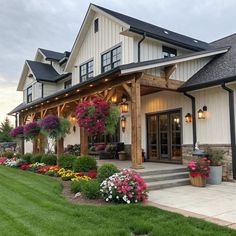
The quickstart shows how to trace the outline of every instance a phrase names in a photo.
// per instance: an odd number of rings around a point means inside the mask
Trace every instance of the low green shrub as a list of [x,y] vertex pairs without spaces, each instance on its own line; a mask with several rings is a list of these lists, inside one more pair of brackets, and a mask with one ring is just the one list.
[[104,181],[104,180],[108,178],[114,174],[119,172],[118,168],[115,165],[107,163],[107,164],[102,165],[98,170],[97,179],[100,183]]
[[56,165],[57,163],[57,156],[52,154],[44,154],[41,159],[41,162],[47,165]]
[[33,155],[34,154],[28,153],[27,153],[21,156],[22,161],[23,159],[26,163],[27,164],[31,164],[31,159]]
[[84,156],[80,157],[75,160],[74,160],[73,164],[73,168],[74,172],[89,172],[91,170],[97,170],[97,166],[96,159],[94,157],[88,156]]
[[42,156],[44,154],[34,154],[36,155],[32,155],[30,159],[31,163],[41,162]]
[[61,155],[60,157],[59,155],[58,164],[59,166],[66,169],[72,169],[73,163],[77,157],[74,155]]
[[100,183],[96,180],[90,180],[88,181],[82,182],[81,191],[84,196],[89,199],[96,199],[100,197],[101,196],[100,191]]
[[14,156],[14,152],[10,151],[6,151],[2,153],[1,156],[4,157],[9,158],[13,158]]
[[73,193],[77,193],[82,191],[82,187],[85,182],[88,182],[85,180],[82,180],[78,181],[72,181],[71,183],[71,187],[70,185],[71,189],[72,194]]

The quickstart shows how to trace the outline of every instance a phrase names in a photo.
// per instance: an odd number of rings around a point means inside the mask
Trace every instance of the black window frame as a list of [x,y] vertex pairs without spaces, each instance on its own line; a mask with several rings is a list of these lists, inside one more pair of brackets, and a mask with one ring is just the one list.
[[94,21],[94,33],[97,33],[99,30],[99,20],[97,17]]
[[[177,56],[177,50],[174,48],[169,47],[165,46],[162,46],[162,53],[164,58],[168,58],[172,57]],[[166,52],[166,56],[164,55]]]
[[72,79],[65,81],[64,84],[64,89],[70,88],[72,85]]
[[[80,81],[81,83],[89,80],[93,78],[94,70],[94,61],[92,60],[89,61],[80,65]],[[86,72],[82,74],[82,70]],[[92,71],[91,69],[92,67]],[[83,69],[84,68],[86,69]]]
[[[120,45],[116,47],[108,51],[107,51],[101,55],[101,72],[103,73],[112,69],[120,65],[121,64],[122,54],[121,56],[122,52],[121,45]],[[116,52],[118,48],[120,52],[115,55],[114,54],[115,50]],[[114,60],[114,57],[116,57],[116,60]],[[117,60],[117,58],[118,54],[119,56]],[[106,57],[104,61],[104,59],[105,55]],[[104,63],[106,60],[106,64]],[[104,69],[107,68],[109,69]]]
[[[32,94],[32,90],[33,90],[32,86],[30,86],[28,87],[26,92],[28,93],[26,95],[27,99],[27,103],[33,102],[32,101],[33,99]],[[29,95],[29,91],[31,88],[31,92]]]

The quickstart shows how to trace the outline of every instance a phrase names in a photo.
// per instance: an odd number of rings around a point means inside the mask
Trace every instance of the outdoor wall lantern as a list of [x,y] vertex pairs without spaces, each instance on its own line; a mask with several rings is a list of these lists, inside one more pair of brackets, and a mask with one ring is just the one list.
[[188,112],[185,116],[185,122],[187,123],[191,123],[192,121],[192,115],[189,113]]
[[198,119],[205,119],[206,117],[207,106],[203,106],[203,108],[198,110]]
[[75,126],[77,121],[75,116],[73,114],[71,117],[71,123],[73,126],[73,130],[75,134],[76,131],[76,126]]
[[117,97],[116,90],[114,95],[112,95],[111,100],[112,103],[115,104],[117,103]]
[[123,96],[122,101],[120,104],[120,109],[121,113],[128,113],[128,103],[125,101],[128,100],[124,97]]
[[125,116],[121,116],[121,124],[122,132],[125,132],[126,127],[127,123],[127,121]]

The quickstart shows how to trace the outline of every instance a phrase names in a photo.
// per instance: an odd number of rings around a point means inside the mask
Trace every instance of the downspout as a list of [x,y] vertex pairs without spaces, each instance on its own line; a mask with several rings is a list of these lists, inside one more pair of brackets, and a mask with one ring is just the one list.
[[193,150],[195,150],[195,145],[197,141],[197,137],[196,122],[196,106],[195,97],[185,92],[184,91],[184,95],[191,99],[192,105],[192,124],[193,140]]
[[227,87],[226,86],[224,82],[221,86],[224,90],[228,91],[229,99],[229,107],[230,125],[230,131],[231,141],[232,159],[232,163],[233,175],[233,179],[236,179],[236,154],[235,137],[235,121],[234,104],[234,91],[231,89]]
[[144,32],[143,35],[142,39],[138,42],[138,62],[140,62],[141,58],[141,54],[140,56],[141,52],[141,47],[140,49],[141,44],[144,40],[146,37],[146,32]]

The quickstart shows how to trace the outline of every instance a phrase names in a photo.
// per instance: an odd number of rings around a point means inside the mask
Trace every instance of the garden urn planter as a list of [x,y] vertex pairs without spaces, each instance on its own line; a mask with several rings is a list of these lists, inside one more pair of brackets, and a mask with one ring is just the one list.
[[221,184],[222,180],[222,171],[223,173],[222,168],[223,170],[222,166],[210,166],[210,170],[209,177],[207,181],[208,184],[216,185]]
[[118,152],[119,160],[122,161],[126,160],[126,152],[122,151],[120,152]]
[[199,175],[194,177],[190,176],[191,185],[198,187],[205,187],[206,185],[206,179],[202,177]]

